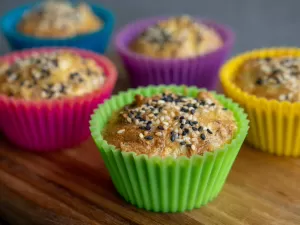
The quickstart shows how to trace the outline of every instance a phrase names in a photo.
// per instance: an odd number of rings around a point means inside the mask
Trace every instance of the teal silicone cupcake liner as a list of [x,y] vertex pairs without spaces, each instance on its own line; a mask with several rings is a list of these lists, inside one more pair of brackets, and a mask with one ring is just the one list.
[[12,50],[16,50],[32,48],[45,47],[73,47],[85,49],[93,51],[99,53],[104,53],[109,43],[110,38],[113,30],[114,24],[114,17],[112,13],[108,10],[104,8],[99,5],[93,4],[88,4],[91,8],[95,15],[103,20],[104,24],[104,27],[98,31],[89,34],[85,34],[74,37],[68,38],[59,39],[55,38],[41,38],[29,36],[23,34],[17,30],[17,26],[25,13],[35,7],[37,3],[33,3],[25,5],[16,8],[10,11],[3,16],[0,21],[0,27],[4,36],[6,39],[11,49]]
[[132,89],[126,92],[122,92],[118,95],[113,97],[98,108],[95,111],[90,122],[90,129],[94,140],[108,169],[115,187],[121,196],[128,202],[140,208],[157,212],[181,212],[194,209],[206,204],[217,196],[222,188],[225,181],[235,159],[247,134],[248,128],[248,123],[247,116],[239,106],[223,96],[215,94],[215,97],[227,108],[233,112],[238,126],[238,129],[232,141],[221,148],[212,152],[206,152],[203,156],[199,155],[195,155],[190,158],[183,156],[176,158],[171,157],[161,158],[157,156],[153,157],[149,157],[145,155],[137,155],[132,152],[123,152],[108,144],[103,138],[101,133],[111,116],[113,112],[134,101],[134,95],[139,94],[146,96],[151,96],[155,94],[161,93],[165,90],[170,90],[175,93],[195,97],[200,90],[195,87],[186,88],[185,86],[151,86],[146,88]]

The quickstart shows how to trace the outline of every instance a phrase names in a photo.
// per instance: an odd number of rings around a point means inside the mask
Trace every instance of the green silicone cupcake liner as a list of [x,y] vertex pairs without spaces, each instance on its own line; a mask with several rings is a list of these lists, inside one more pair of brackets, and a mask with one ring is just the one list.
[[161,158],[157,156],[153,157],[149,157],[146,155],[137,155],[132,152],[123,152],[108,144],[103,138],[101,133],[113,112],[134,101],[134,95],[139,94],[146,96],[151,96],[155,94],[161,93],[165,90],[170,90],[178,94],[195,97],[200,90],[196,87],[174,86],[150,86],[146,88],[131,89],[126,92],[122,92],[118,95],[113,97],[98,108],[94,113],[90,122],[90,127],[93,139],[100,151],[106,166],[108,169],[114,184],[118,192],[125,200],[138,207],[157,212],[181,212],[194,209],[206,204],[217,196],[221,189],[244,140],[248,130],[248,123],[247,116],[239,106],[223,96],[215,94],[215,97],[227,108],[233,112],[238,125],[238,129],[231,143],[213,152],[207,152],[203,156],[195,155],[190,158],[183,156],[176,158],[171,157]]

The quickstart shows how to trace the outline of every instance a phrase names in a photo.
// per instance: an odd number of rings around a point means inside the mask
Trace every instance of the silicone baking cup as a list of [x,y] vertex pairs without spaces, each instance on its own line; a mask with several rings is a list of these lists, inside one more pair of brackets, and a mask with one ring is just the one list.
[[106,80],[103,86],[98,90],[84,96],[53,100],[42,100],[34,101],[11,98],[0,94],[0,129],[11,142],[23,148],[34,151],[48,151],[71,147],[79,143],[88,138],[90,134],[89,129],[89,121],[90,115],[97,106],[110,96],[116,82],[117,74],[115,67],[107,58],[88,51],[70,48],[42,48],[12,53],[0,58],[0,61],[5,61],[11,63],[18,58],[25,58],[33,54],[62,50],[74,52],[84,58],[93,59],[97,64],[103,68],[106,75]]
[[70,38],[60,39],[51,38],[47,39],[24,35],[17,30],[17,26],[21,20],[24,13],[31,10],[36,4],[31,4],[19,7],[12,10],[2,17],[1,22],[1,27],[2,31],[8,42],[12,50],[17,50],[29,48],[42,47],[50,47],[48,46],[58,47],[62,46],[75,47],[94,51],[100,53],[104,53],[108,45],[113,30],[114,22],[114,17],[110,11],[101,7],[96,5],[90,4],[90,6],[94,13],[104,22],[104,26],[101,30],[89,34],[85,34]]
[[233,46],[235,37],[231,29],[226,26],[218,24],[212,21],[204,20],[197,20],[202,23],[203,23],[212,28],[220,35],[224,43],[222,47],[213,52],[204,55],[182,59],[157,59],[138,54],[129,49],[129,44],[136,38],[148,27],[165,18],[160,17],[136,21],[123,28],[117,35],[115,41],[116,49],[120,56],[127,71],[133,87],[142,86],[146,86],[151,84],[156,85],[161,84],[194,85],[200,87],[205,87],[209,89],[214,89],[218,81],[218,74],[220,67],[229,54]]
[[206,204],[217,196],[221,189],[244,140],[247,133],[248,125],[247,116],[239,106],[228,99],[221,95],[215,95],[218,100],[224,104],[224,106],[233,111],[237,123],[238,129],[235,135],[230,143],[213,152],[206,152],[203,156],[195,155],[190,158],[183,156],[176,158],[171,157],[161,158],[157,156],[153,157],[149,157],[146,155],[137,155],[132,152],[123,152],[108,144],[103,138],[101,133],[113,113],[128,104],[132,103],[136,94],[140,94],[146,96],[151,96],[155,94],[161,93],[166,89],[178,94],[182,94],[195,97],[200,90],[195,87],[187,88],[184,86],[150,86],[146,88],[132,89],[126,92],[123,92],[107,101],[95,111],[90,122],[90,127],[93,138],[100,151],[105,164],[108,169],[115,187],[119,193],[125,200],[138,207],[157,212],[180,212],[197,208]]
[[242,91],[240,88],[235,85],[234,80],[241,65],[247,60],[257,58],[272,57],[287,56],[300,57],[300,48],[271,48],[269,49],[260,49],[248,52],[238,56],[232,59],[225,64],[221,71],[221,82],[223,86],[225,94],[241,105],[248,114],[250,122],[250,130],[247,139],[248,142],[255,147],[263,151],[278,155],[279,156],[300,156],[300,103],[281,102],[274,100],[268,100],[264,98],[260,98]]

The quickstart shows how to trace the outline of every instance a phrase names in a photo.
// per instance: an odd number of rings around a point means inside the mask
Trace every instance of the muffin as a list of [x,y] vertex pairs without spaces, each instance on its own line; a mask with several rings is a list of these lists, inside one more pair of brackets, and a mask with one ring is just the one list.
[[219,103],[209,92],[200,92],[196,98],[181,96],[170,93],[165,93],[149,97],[144,97],[140,95],[135,95],[135,101],[130,105],[124,107],[121,111],[114,114],[108,124],[103,134],[104,139],[109,143],[122,151],[129,152],[134,152],[138,155],[143,154],[150,156],[158,156],[163,158],[168,156],[172,156],[176,158],[182,156],[202,155],[206,152],[212,152],[217,149],[230,142],[237,128],[232,112]]
[[26,35],[37,37],[46,38],[63,38],[74,37],[80,35],[94,32],[101,29],[103,27],[103,23],[102,19],[97,17],[92,11],[88,5],[84,3],[80,3],[77,5],[71,4],[71,2],[65,1],[57,1],[51,0],[43,3],[32,9],[23,16],[18,26],[18,30],[22,33]]
[[11,53],[0,58],[1,63],[0,72],[0,101],[1,109],[0,128],[4,135],[13,143],[25,149],[36,151],[51,151],[71,147],[85,140],[89,135],[88,124],[89,116],[97,105],[110,96],[116,81],[116,70],[113,64],[106,58],[97,54],[83,50],[67,48],[62,49],[54,48],[41,48]]
[[246,92],[250,94],[254,95],[258,97],[263,97],[269,99],[274,99],[280,101],[300,102],[300,58],[287,56],[283,56],[281,57],[267,57],[259,59],[252,59],[246,62],[241,68],[239,74],[236,78],[236,85]]
[[145,88],[133,89],[114,97],[106,102],[96,110],[92,117],[90,129],[107,167],[117,190],[124,199],[141,208],[154,211],[167,212],[180,212],[200,207],[216,197],[222,188],[233,162],[240,148],[248,130],[248,122],[244,113],[236,104],[221,96],[194,87],[188,88],[181,86],[152,86]]
[[31,4],[19,7],[12,10],[2,17],[1,24],[2,31],[8,42],[13,50],[46,46],[63,47],[67,46],[81,48],[91,50],[102,53],[105,51],[113,29],[114,19],[110,11],[96,5],[81,3],[75,3],[67,1],[57,1],[52,0],[39,3]]
[[176,84],[195,85],[213,89],[217,82],[217,74],[220,66],[232,48],[234,36],[231,30],[225,26],[209,21],[201,20],[187,16],[177,16],[179,17],[161,18],[156,18],[137,21],[128,25],[118,33],[115,44],[130,78],[131,82],[134,87],[139,86],[146,86],[150,84]]
[[101,88],[105,81],[105,77],[103,68],[99,67],[93,59],[85,59],[73,52],[67,51],[54,51],[52,52],[48,53],[35,54],[26,58],[16,60],[8,66],[6,65],[2,66],[0,70],[0,94],[10,96],[21,99],[30,100],[53,99],[85,95]]
[[300,49],[295,48],[275,48],[273,49],[262,49],[248,52],[234,58],[224,65],[221,74],[221,80],[225,93],[231,98],[243,106],[248,114],[250,122],[250,131],[247,139],[249,143],[260,150],[281,156],[300,156],[300,127],[299,123],[300,119],[300,75],[299,71],[300,59]]
[[213,29],[202,23],[199,23],[188,16],[184,16],[180,17],[174,17],[166,20],[160,21],[149,27],[131,43],[131,50],[139,54],[154,58],[184,58],[193,57],[206,54],[215,51],[223,45],[222,40],[219,34]]

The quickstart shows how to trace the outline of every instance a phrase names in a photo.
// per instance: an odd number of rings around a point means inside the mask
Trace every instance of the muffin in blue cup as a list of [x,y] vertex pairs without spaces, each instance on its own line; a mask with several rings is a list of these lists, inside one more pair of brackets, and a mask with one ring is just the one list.
[[75,4],[68,2],[48,1],[44,3],[35,3],[22,6],[12,10],[2,17],[1,22],[1,29],[9,44],[12,50],[16,50],[29,48],[33,48],[45,46],[66,46],[86,49],[101,53],[105,52],[109,42],[113,29],[114,21],[114,17],[111,12],[97,5],[80,3],[79,4]]

